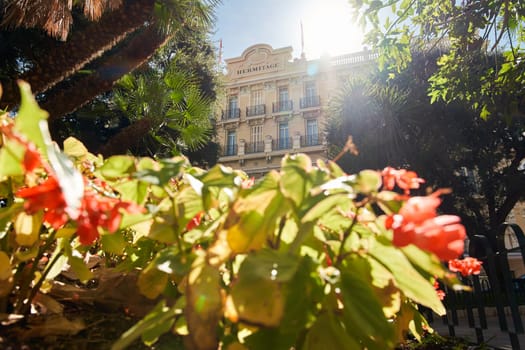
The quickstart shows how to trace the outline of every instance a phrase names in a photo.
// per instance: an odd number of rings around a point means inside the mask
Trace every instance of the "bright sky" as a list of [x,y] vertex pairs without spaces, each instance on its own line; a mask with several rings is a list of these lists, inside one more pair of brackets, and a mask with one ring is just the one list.
[[254,44],[265,43],[277,48],[288,46],[292,46],[294,50],[293,57],[299,57],[301,53],[301,21],[303,26],[305,55],[309,59],[319,58],[323,54],[329,54],[333,56],[362,50],[362,31],[352,23],[351,9],[346,0],[224,0],[217,10],[216,32],[213,37],[218,48],[221,37],[223,42],[223,59],[240,56],[245,49]]

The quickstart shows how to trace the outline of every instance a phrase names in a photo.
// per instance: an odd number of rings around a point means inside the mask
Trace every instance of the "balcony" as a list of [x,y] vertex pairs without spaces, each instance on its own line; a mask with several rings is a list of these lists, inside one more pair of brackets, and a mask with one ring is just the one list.
[[321,139],[319,134],[310,134],[312,135],[301,136],[301,147],[305,147],[321,145]]
[[283,100],[285,101],[281,101],[275,102],[273,103],[273,107],[272,109],[273,113],[283,112],[288,111],[292,111],[293,109],[293,104],[292,100]]
[[227,144],[223,150],[222,155],[223,156],[233,156],[237,155],[238,151],[238,148],[236,144]]
[[228,109],[223,111],[222,115],[221,120],[226,120],[239,119],[240,117],[240,108],[235,108],[233,109]]
[[316,107],[320,106],[320,96],[316,95],[318,96],[307,96],[300,99],[300,108],[302,109]]
[[259,153],[264,152],[264,141],[259,141],[261,142],[256,142],[246,143],[245,150],[246,153],[248,154],[255,153]]
[[262,104],[257,105],[251,106],[246,107],[246,117],[252,117],[256,116],[265,115],[266,113],[266,105]]
[[291,149],[293,144],[293,139],[290,137],[286,138],[280,138],[272,140],[272,150],[282,150]]

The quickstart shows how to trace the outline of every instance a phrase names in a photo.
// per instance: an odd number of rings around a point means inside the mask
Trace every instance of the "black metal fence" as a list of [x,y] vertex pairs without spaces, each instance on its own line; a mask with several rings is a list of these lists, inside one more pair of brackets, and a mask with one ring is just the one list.
[[[470,340],[482,344],[494,342],[494,338],[498,337],[500,342],[511,346],[513,350],[525,349],[524,325],[525,299],[525,278],[514,275],[509,264],[520,267],[525,271],[525,236],[519,225],[504,223],[492,241],[492,246],[487,237],[478,235],[471,238],[469,252],[471,256],[483,261],[484,274],[470,276],[462,279],[463,283],[471,287],[473,291],[455,291],[450,288],[445,288],[446,296],[444,302],[448,313],[442,317],[442,324],[450,336],[463,336],[458,332],[468,330],[475,338]],[[430,314],[429,319],[433,327],[438,328],[440,321]]]

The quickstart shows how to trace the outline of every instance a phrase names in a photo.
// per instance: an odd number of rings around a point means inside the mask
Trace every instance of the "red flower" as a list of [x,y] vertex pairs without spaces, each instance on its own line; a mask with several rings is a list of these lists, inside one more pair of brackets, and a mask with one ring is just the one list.
[[186,227],[186,231],[189,231],[200,225],[204,212],[200,211],[202,212],[197,213],[187,224]]
[[394,230],[393,241],[394,246],[402,247],[412,243],[421,249],[434,253],[442,260],[447,261],[455,258],[462,254],[464,249],[464,240],[466,236],[466,232],[464,227],[460,222],[460,218],[452,215],[446,215],[436,216],[436,208],[440,203],[440,199],[433,195],[425,197],[414,197],[409,199],[400,210],[398,214],[388,216],[385,223],[386,227]]
[[442,290],[440,288],[439,282],[436,280],[434,283],[434,289],[435,289],[439,299],[442,300],[444,300],[446,293]]
[[482,262],[476,259],[471,257],[467,257],[462,260],[456,259],[450,260],[448,263],[449,270],[453,272],[460,272],[464,276],[472,275],[476,275],[480,274]]
[[91,245],[99,236],[99,228],[105,229],[112,233],[118,230],[122,217],[121,210],[125,210],[130,214],[143,212],[143,208],[133,203],[121,201],[117,198],[103,196],[92,190],[87,190],[84,195],[78,219],[76,220],[78,229],[77,232],[80,242],[85,245]]
[[383,185],[386,190],[393,190],[396,184],[399,188],[403,189],[405,194],[408,195],[411,189],[418,189],[420,186],[420,184],[425,182],[423,179],[419,178],[415,172],[404,169],[400,169],[398,170],[391,167],[387,167],[382,171],[383,181]]
[[[105,229],[112,233],[118,229],[122,218],[121,209],[133,214],[142,212],[144,209],[136,204],[122,201],[117,198],[103,196],[87,186],[82,199],[80,210],[80,214],[76,220],[77,224],[77,233],[82,244],[88,245],[93,243],[99,236],[99,228]],[[58,182],[54,176],[49,176],[46,180],[37,186],[29,188],[25,188],[17,191],[16,195],[21,198],[25,198],[24,208],[27,213],[32,214],[40,210],[44,210],[44,221],[50,224],[53,228],[57,229],[64,225],[68,220],[68,216],[66,213],[67,205]]]
[[34,214],[40,210],[44,210],[44,221],[49,223],[53,228],[58,229],[67,222],[68,218],[65,211],[67,206],[57,179],[53,176],[49,176],[44,182],[34,187],[20,189],[16,192],[16,196],[25,199],[24,208],[28,214]]
[[36,147],[33,143],[28,143],[27,146],[23,162],[24,168],[27,172],[31,172],[42,165],[41,156]]

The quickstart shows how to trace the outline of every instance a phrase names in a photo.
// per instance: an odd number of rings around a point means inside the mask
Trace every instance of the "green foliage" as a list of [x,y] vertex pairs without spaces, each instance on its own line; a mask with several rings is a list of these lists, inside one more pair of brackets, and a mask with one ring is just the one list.
[[[67,150],[76,160],[69,172],[83,175],[85,186],[78,215],[69,214],[70,206],[48,196],[45,204],[23,195],[28,190],[37,197],[50,191],[48,179],[63,180],[60,174],[55,174],[43,158],[41,166],[24,174],[5,175],[1,183],[15,199],[0,214],[9,228],[0,238],[0,304],[2,313],[10,312],[28,315],[35,292],[46,289],[67,262],[82,282],[90,279],[92,271],[83,262],[89,251],[94,249],[121,271],[140,270],[136,288],[146,297],[160,300],[147,316],[124,334],[114,345],[113,349],[123,349],[140,336],[146,345],[153,345],[161,334],[170,332],[182,337],[186,349],[240,348],[261,349],[283,349],[360,348],[377,349],[394,348],[410,328],[416,335],[426,321],[417,309],[420,304],[442,315],[445,310],[433,287],[435,276],[452,285],[457,283],[431,253],[412,246],[401,249],[392,243],[392,231],[385,228],[385,213],[377,209],[377,203],[387,201],[389,210],[396,213],[407,197],[389,195],[380,172],[365,170],[355,175],[346,175],[336,164],[319,161],[315,166],[305,154],[289,155],[283,157],[281,171],[274,171],[253,184],[243,172],[218,165],[206,171],[192,166],[182,157],[158,161],[148,158],[116,156],[104,159],[88,154],[78,142],[69,139]],[[27,167],[26,156],[31,143],[7,134],[6,138],[18,143],[26,154],[17,161]],[[67,211],[66,222],[58,214],[62,209]],[[4,114],[1,122],[11,125]]]
[[486,2],[474,0],[461,1],[435,0],[351,0],[350,2],[355,9],[356,18],[369,29],[365,40],[380,51],[379,65],[395,74],[406,68],[411,61],[413,53],[427,53],[438,47],[441,53],[437,61],[439,68],[430,79],[431,84],[428,91],[431,101],[465,101],[485,120],[490,116],[507,119],[518,116],[523,116],[523,84],[525,76],[524,43],[523,27],[525,23],[525,8],[520,1],[499,0]]
[[[517,202],[525,197],[525,173],[521,170],[520,163],[525,156],[525,146],[524,139],[525,125],[522,118],[515,118],[509,121],[497,117],[485,121],[478,118],[467,102],[457,101],[448,103],[438,100],[431,104],[427,99],[426,92],[435,77],[436,66],[433,60],[441,55],[437,50],[426,54],[414,54],[412,62],[392,79],[386,72],[373,72],[367,78],[349,80],[332,102],[326,128],[330,155],[334,158],[345,146],[348,135],[352,135],[354,144],[360,152],[356,155],[346,154],[337,161],[346,172],[354,173],[362,169],[381,169],[387,166],[415,169],[427,182],[422,187],[433,188],[450,188],[453,192],[445,198],[442,210],[461,216],[469,234],[483,234],[491,238]],[[398,210],[394,193],[382,191],[380,205],[385,212]],[[476,64],[469,68],[472,81],[480,78]]]

